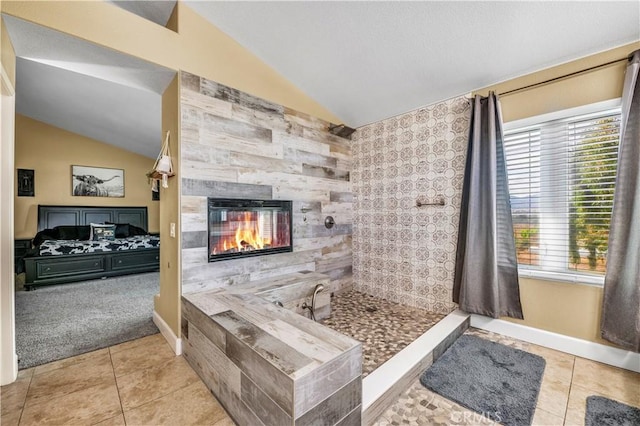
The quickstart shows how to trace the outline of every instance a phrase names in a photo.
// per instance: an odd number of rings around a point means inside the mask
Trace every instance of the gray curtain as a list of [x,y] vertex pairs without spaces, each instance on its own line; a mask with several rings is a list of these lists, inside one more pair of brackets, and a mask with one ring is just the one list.
[[622,101],[621,135],[618,156],[618,165],[607,258],[607,269],[605,277],[603,307],[601,323],[601,333],[602,337],[618,345],[640,353],[640,165],[640,80],[638,76],[640,68],[640,49],[630,56],[625,78]]
[[464,311],[496,318],[506,316],[523,319],[520,300],[516,253],[511,212],[503,142],[502,117],[498,100],[493,92],[486,98],[477,96],[472,101],[471,121],[461,207],[453,295],[453,300]]

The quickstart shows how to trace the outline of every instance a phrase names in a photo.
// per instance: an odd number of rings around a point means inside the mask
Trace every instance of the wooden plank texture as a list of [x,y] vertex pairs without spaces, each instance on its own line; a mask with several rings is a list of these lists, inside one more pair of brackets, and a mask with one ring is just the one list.
[[294,399],[293,380],[268,361],[237,338],[229,334],[227,337],[227,348],[226,355],[276,403],[289,415],[293,416],[293,403]]
[[337,359],[330,363],[324,364],[310,373],[302,377],[295,377],[295,393],[296,397],[295,404],[295,416],[298,417],[306,413],[326,398],[326,396],[334,393],[351,381],[361,376],[362,350],[361,344],[344,353]]
[[[299,417],[297,424],[356,424],[360,421],[361,385],[361,344],[296,314],[302,311],[302,302],[308,303],[318,282],[326,286],[316,300],[318,316],[330,313],[330,291],[349,285],[351,280],[352,162],[350,141],[328,133],[329,123],[201,77],[181,72],[181,215],[183,318],[185,356],[238,424],[267,425],[293,424],[294,417]],[[264,200],[277,199],[294,201],[293,222],[294,252],[208,263],[207,197]],[[337,223],[330,231],[324,227],[324,217],[333,215]],[[274,305],[277,299],[292,311]],[[326,275],[310,272],[318,269],[328,271]]]
[[189,328],[188,332],[191,336],[191,325],[197,327],[198,331],[203,335],[223,352],[226,350],[226,334],[224,330],[214,322],[211,321],[209,315],[205,314],[202,309],[206,309],[209,313],[211,311],[201,304],[197,307],[190,302],[190,301],[183,298],[182,303],[182,314],[189,323]]
[[284,107],[246,93],[207,79],[201,79],[200,88],[200,93],[212,97],[232,103],[248,107],[249,109],[281,116],[284,114]]
[[242,374],[241,381],[241,399],[263,422],[266,425],[281,426],[293,424],[292,417],[281,408],[250,379],[244,374]]
[[241,378],[241,371],[227,357],[224,352],[215,345],[196,327],[189,323],[189,330],[190,337],[189,341],[191,344],[201,356],[204,361],[202,365],[210,374],[214,374],[218,377],[218,381],[224,382],[232,392],[240,394]]
[[212,181],[193,179],[188,179],[182,178],[182,194],[185,195],[210,197],[221,198],[241,198],[261,200],[268,200],[272,198],[272,189],[271,185],[257,185],[242,183],[235,183]]
[[295,422],[296,426],[303,426],[323,424],[337,424],[341,419],[345,417],[361,404],[362,396],[362,378],[359,376],[310,410],[301,416],[297,418]]

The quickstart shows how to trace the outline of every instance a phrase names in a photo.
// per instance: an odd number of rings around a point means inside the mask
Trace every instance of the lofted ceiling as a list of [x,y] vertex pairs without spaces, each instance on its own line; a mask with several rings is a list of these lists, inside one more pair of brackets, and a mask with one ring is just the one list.
[[51,125],[152,158],[157,156],[162,144],[161,123],[161,95],[175,75],[174,71],[147,62],[7,15],[2,15],[17,55],[16,72],[16,112]]
[[605,50],[640,39],[640,1],[505,2],[501,1],[345,2],[341,1],[293,2],[238,2],[184,1],[192,8],[260,58],[350,126],[357,127],[499,82]]
[[162,26],[166,26],[176,4],[176,0],[107,0],[107,2],[112,3],[128,11],[158,24]]
[[[395,2],[237,2],[185,1],[188,5],[260,58],[350,126],[357,127],[519,76],[640,39],[640,1],[511,2],[459,1]],[[17,55],[16,109],[19,114],[150,157],[157,155],[161,142],[161,95],[174,76],[175,71],[9,16],[3,15]],[[177,2],[160,0],[126,1],[112,0],[116,5],[162,25],[166,23]]]

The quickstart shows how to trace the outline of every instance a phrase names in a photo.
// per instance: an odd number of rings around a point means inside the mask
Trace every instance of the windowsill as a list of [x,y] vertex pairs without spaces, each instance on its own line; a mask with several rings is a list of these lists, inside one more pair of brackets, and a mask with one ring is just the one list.
[[581,274],[562,273],[538,270],[528,269],[519,266],[518,270],[519,278],[526,278],[562,282],[591,285],[600,287],[604,285],[604,276]]

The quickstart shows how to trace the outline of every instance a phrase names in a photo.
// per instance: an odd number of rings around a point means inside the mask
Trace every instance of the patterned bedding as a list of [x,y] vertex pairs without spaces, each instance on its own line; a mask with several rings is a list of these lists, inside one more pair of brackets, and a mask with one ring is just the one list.
[[47,240],[43,241],[39,248],[39,255],[44,256],[63,255],[89,253],[132,250],[152,248],[157,248],[160,244],[160,240],[159,236],[143,235],[134,236],[112,240],[93,241],[81,240]]

